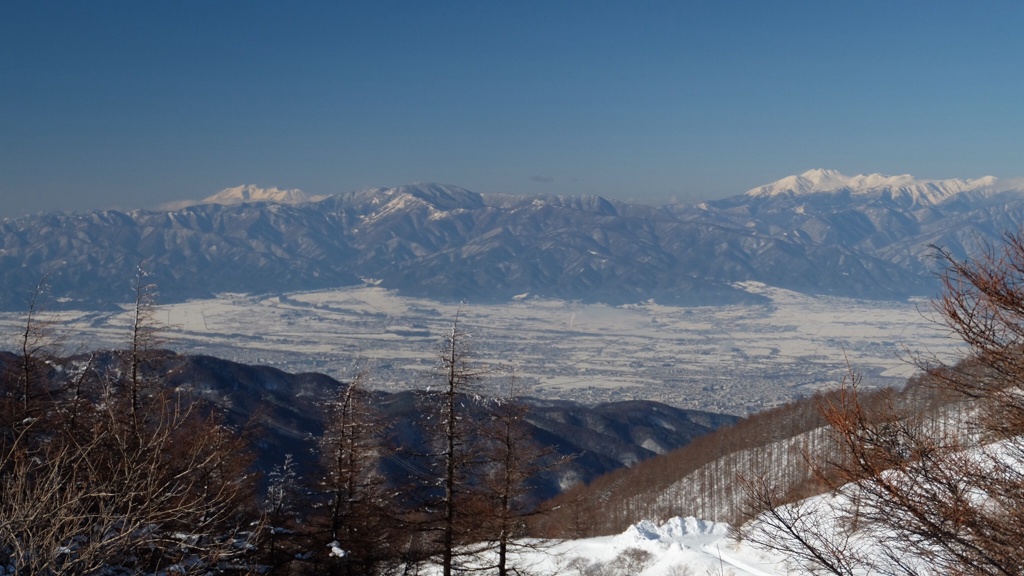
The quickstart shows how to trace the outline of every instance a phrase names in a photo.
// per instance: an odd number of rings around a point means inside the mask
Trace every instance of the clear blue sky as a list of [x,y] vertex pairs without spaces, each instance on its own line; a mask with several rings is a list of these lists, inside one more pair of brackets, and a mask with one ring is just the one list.
[[644,201],[699,200],[730,195],[816,166],[855,173],[913,174],[920,178],[1024,176],[1024,2],[648,1],[286,2],[230,1],[3,1],[0,13],[0,218],[41,210],[148,207],[174,199],[200,198],[241,183],[296,188],[318,195],[419,181],[453,183],[481,192],[593,194]]

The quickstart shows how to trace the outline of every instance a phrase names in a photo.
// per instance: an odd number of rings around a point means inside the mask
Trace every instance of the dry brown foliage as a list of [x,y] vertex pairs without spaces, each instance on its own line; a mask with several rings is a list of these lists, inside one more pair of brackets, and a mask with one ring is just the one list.
[[948,267],[943,277],[944,293],[934,306],[947,326],[969,346],[970,355],[954,367],[931,361],[921,363],[924,374],[903,394],[867,400],[860,392],[856,376],[819,408],[834,442],[826,460],[808,462],[814,474],[834,495],[833,499],[787,505],[774,486],[758,481],[747,482],[747,494],[759,520],[742,532],[746,538],[791,556],[795,563],[811,573],[848,575],[869,570],[877,574],[914,575],[924,573],[1003,575],[1024,573],[1024,310],[1024,241],[1020,235],[1008,235],[1002,247],[987,246],[977,258],[960,262],[943,252]]

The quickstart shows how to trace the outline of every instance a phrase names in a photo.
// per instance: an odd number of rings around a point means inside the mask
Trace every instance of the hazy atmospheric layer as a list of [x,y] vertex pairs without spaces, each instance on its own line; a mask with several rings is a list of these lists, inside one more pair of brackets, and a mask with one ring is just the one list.
[[706,200],[728,195],[805,166],[828,165],[847,170],[908,171],[928,177],[1018,175],[1024,134],[1019,96],[1024,84],[1012,57],[1023,49],[1024,4],[941,2],[311,2],[44,2],[5,0],[0,21],[0,111],[0,218],[44,210],[153,206],[195,191],[210,191],[253,181],[321,194],[414,181],[452,182],[483,192]]

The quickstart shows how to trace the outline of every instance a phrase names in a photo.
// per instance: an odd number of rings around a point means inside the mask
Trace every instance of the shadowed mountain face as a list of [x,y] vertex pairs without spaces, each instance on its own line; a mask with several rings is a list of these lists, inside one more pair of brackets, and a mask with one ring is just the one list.
[[[314,202],[294,204],[251,203],[191,206],[173,212],[95,212],[83,214],[47,213],[0,222],[0,308],[23,310],[31,287],[46,275],[53,296],[74,308],[104,307],[131,300],[131,282],[140,263],[151,273],[165,303],[224,292],[270,293],[349,286],[372,280],[408,295],[476,302],[501,301],[521,294],[617,304],[652,299],[665,304],[720,304],[757,299],[731,285],[748,279],[803,292],[881,299],[930,294],[934,290],[935,252],[930,246],[943,246],[960,257],[983,241],[995,239],[1024,222],[1024,196],[1019,192],[957,188],[943,183],[907,184],[866,190],[841,187],[822,192],[785,189],[786,180],[729,199],[692,206],[651,207],[591,197],[484,196],[458,187],[428,184],[359,191]],[[838,182],[876,182],[867,176]],[[806,187],[808,178],[795,177],[793,185]]]
[[[682,409],[652,401],[631,401],[600,404],[592,407],[570,401],[548,401],[524,399],[528,407],[526,421],[531,435],[538,444],[572,460],[565,468],[539,479],[536,489],[539,497],[549,497],[558,492],[567,480],[588,482],[600,475],[682,446],[699,436],[739,420],[734,416]],[[242,425],[255,415],[259,426],[258,446],[264,470],[283,461],[285,454],[292,454],[298,462],[310,467],[314,439],[322,433],[325,403],[336,398],[345,385],[320,373],[290,374],[270,367],[241,364],[206,356],[171,355],[161,369],[169,376],[168,385],[187,387],[223,408],[233,424]],[[372,408],[381,418],[381,426],[393,430],[389,435],[411,455],[431,452],[426,447],[429,415],[437,412],[440,400],[434,395],[419,390],[395,393],[373,393]],[[403,470],[428,468],[411,456],[404,456],[400,450],[390,468],[396,475]],[[476,405],[475,409],[483,415],[484,405]],[[467,399],[465,404],[473,406],[473,400]]]
[[[321,373],[290,374],[271,367],[241,364],[208,356],[180,355],[162,351],[145,365],[145,379],[186,392],[186,397],[205,399],[222,414],[227,424],[251,431],[259,469],[267,472],[291,454],[303,473],[316,473],[316,439],[323,435],[327,403],[336,400],[346,385]],[[538,498],[551,497],[571,482],[588,482],[602,474],[677,448],[714,429],[739,421],[735,416],[681,409],[651,401],[612,402],[591,407],[571,401],[545,401],[526,398],[526,425],[533,440],[552,455],[573,457],[568,465],[537,479],[534,489]],[[438,395],[417,390],[397,393],[373,392],[369,410],[380,418],[377,427],[400,448],[385,467],[396,481],[410,470],[424,473],[431,465],[420,460],[430,451],[427,429],[440,408]],[[110,378],[125,373],[118,352],[102,352],[93,356],[88,368],[100,378]],[[81,372],[85,365],[85,357],[52,361],[54,379]],[[0,351],[0,376],[8,376],[19,365],[17,356]],[[470,420],[485,421],[486,403],[468,397],[462,402],[476,413]]]

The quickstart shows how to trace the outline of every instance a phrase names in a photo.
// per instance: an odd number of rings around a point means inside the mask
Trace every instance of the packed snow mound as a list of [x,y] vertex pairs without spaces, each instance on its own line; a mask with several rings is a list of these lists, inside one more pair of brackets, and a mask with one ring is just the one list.
[[[762,551],[734,539],[727,524],[688,517],[675,517],[662,524],[647,520],[639,522],[618,535],[571,540],[530,541],[524,549],[514,545],[508,560],[515,566],[537,574],[557,574],[561,576],[678,576],[682,575],[779,576],[790,573],[785,564],[785,559]],[[441,566],[429,562],[419,567],[425,576],[441,576]],[[482,554],[471,566],[492,566],[495,560],[494,551]]]
[[648,520],[638,522],[619,535],[560,542],[543,557],[533,558],[534,566],[569,576],[598,574],[640,576],[674,576],[680,574],[730,574],[734,576],[776,576],[787,573],[783,559],[763,552],[733,539],[728,524],[689,517],[675,517],[661,524]]
[[724,536],[728,534],[730,528],[728,524],[699,519],[692,517],[681,518],[677,517],[671,519],[658,528],[662,539],[673,539],[682,537],[688,535],[709,535]]
[[1005,191],[1023,191],[1018,182],[1003,182],[992,176],[970,179],[922,180],[907,174],[892,176],[874,174],[847,176],[835,170],[813,169],[798,175],[793,175],[747,191],[746,196],[753,198],[770,198],[782,196],[803,196],[815,194],[832,194],[847,192],[855,196],[887,195],[893,198],[905,198],[920,204],[937,204],[955,195],[967,192],[990,194]]
[[727,524],[698,519],[693,517],[675,517],[660,526],[649,520],[644,520],[628,528],[618,539],[630,543],[641,543],[646,541],[669,542],[687,536],[717,536],[722,537],[727,536],[730,528]]

